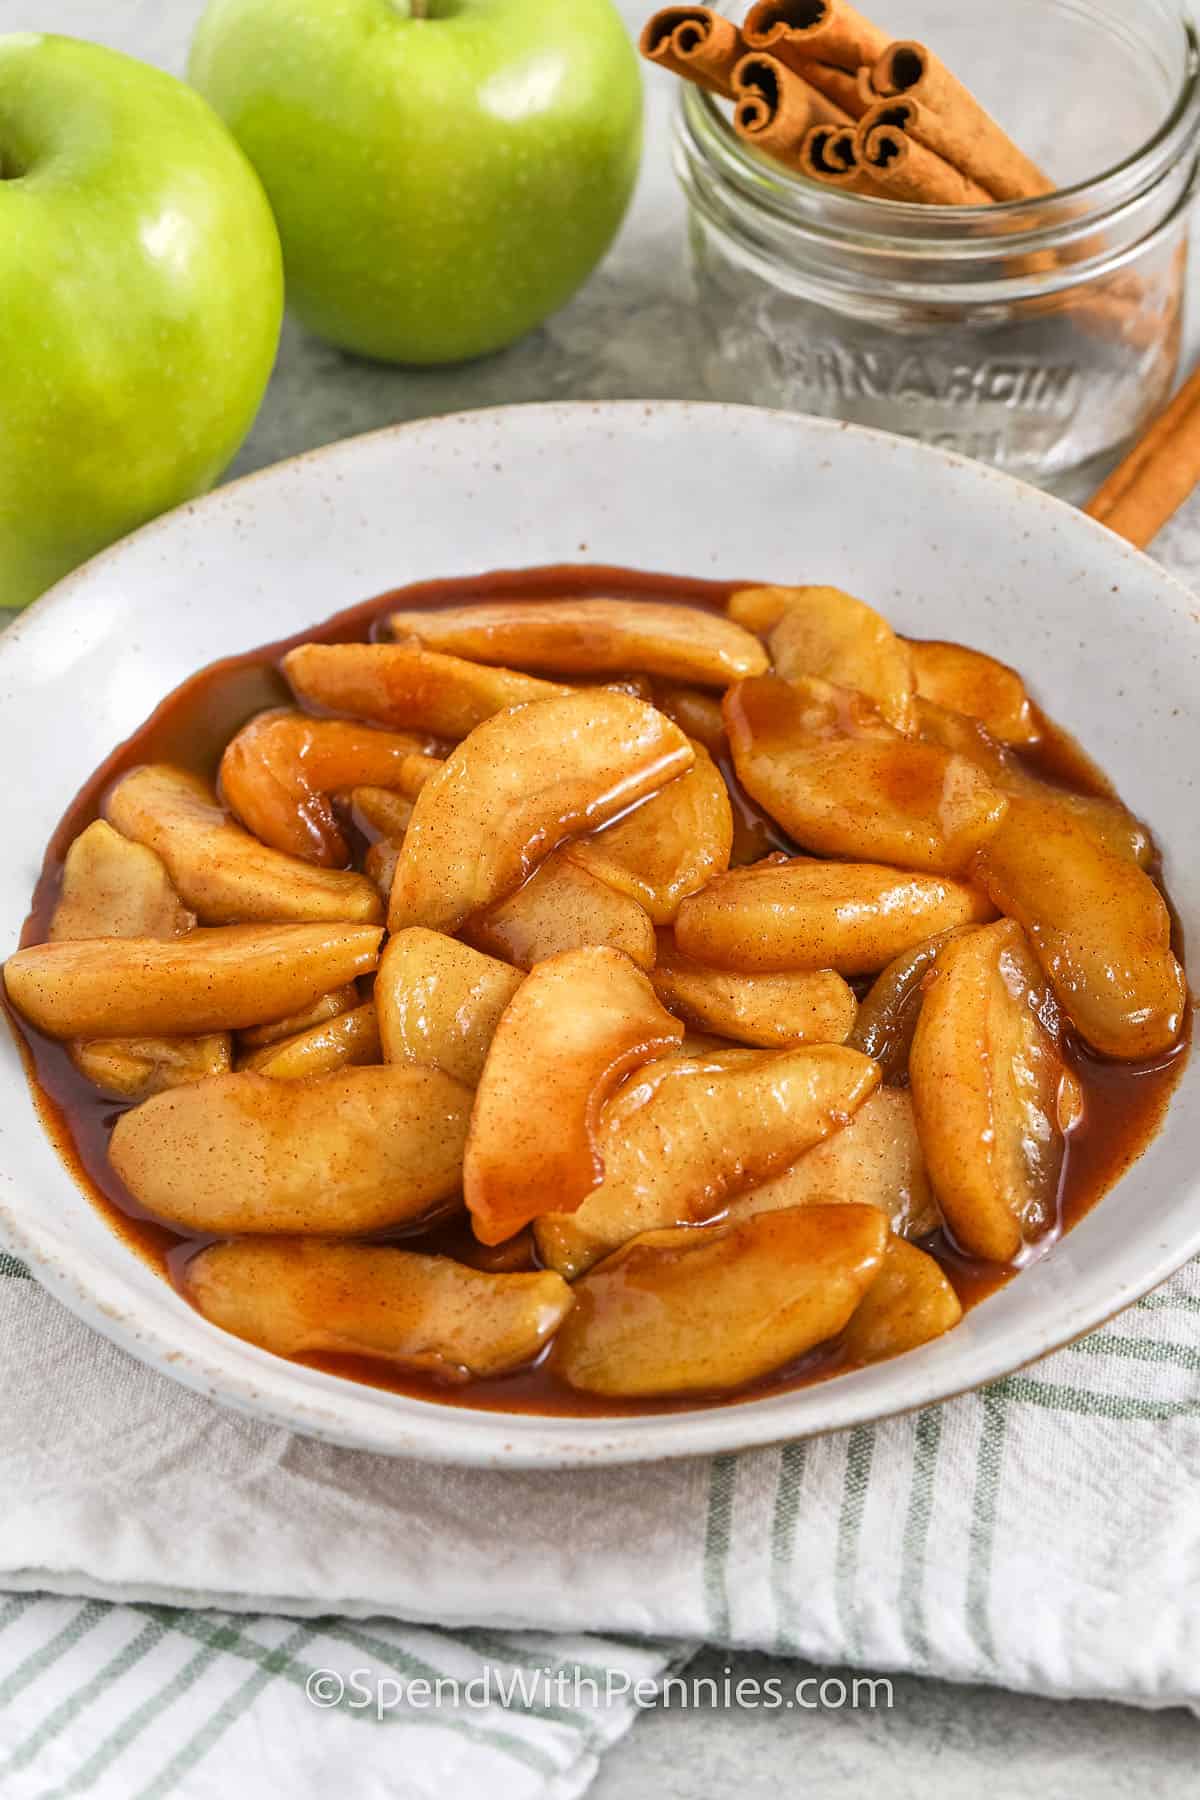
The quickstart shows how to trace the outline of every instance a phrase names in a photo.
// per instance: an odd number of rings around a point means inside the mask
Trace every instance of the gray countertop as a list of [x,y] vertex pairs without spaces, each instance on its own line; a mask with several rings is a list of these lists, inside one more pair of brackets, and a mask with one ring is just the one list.
[[[597,1800],[638,1800],[651,1792],[668,1800],[702,1800],[734,1790],[745,1800],[798,1791],[833,1800],[880,1790],[896,1800],[965,1800],[985,1786],[991,1800],[1017,1800],[1035,1792],[1056,1800],[1112,1800],[1147,1792],[1164,1796],[1195,1794],[1196,1722],[1186,1713],[1143,1714],[1100,1703],[1058,1703],[916,1679],[896,1678],[892,1710],[763,1714],[716,1707],[649,1711],[607,1760],[593,1792]],[[286,326],[278,369],[257,425],[231,474],[242,474],[309,448],[398,420],[503,403],[559,398],[696,397],[703,393],[681,326],[688,300],[682,253],[683,209],[671,175],[666,145],[671,94],[667,81],[651,76],[645,168],[635,205],[611,257],[569,307],[517,347],[484,363],[438,371],[385,370],[355,362]],[[0,0],[0,30],[39,28],[92,37],[180,73],[201,0]],[[1185,579],[1200,580],[1200,495],[1167,528],[1155,548],[1162,561]],[[763,1677],[777,1670],[796,1679],[797,1667],[759,1656],[711,1651],[697,1667],[702,1674]],[[632,25],[650,9],[649,0],[619,0]]]

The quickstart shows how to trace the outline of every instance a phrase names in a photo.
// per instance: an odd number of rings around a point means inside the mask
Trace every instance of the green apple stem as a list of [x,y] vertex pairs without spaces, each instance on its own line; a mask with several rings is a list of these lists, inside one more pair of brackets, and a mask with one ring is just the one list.
[[408,0],[410,16],[415,20],[425,20],[428,16],[428,6],[429,0]]

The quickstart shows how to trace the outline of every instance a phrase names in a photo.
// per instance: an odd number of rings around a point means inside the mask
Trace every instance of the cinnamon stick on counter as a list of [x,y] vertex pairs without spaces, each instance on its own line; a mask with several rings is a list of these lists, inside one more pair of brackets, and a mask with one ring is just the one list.
[[860,124],[854,139],[863,169],[888,197],[912,203],[937,206],[992,205],[992,196],[950,162],[908,134],[902,125],[879,119],[865,130]]
[[1139,548],[1145,548],[1200,483],[1200,368],[1179,391],[1174,400],[1095,495],[1084,511]]
[[739,29],[732,21],[707,6],[668,6],[655,12],[643,28],[640,40],[641,54],[650,61],[723,97],[733,98],[732,71],[747,49]]
[[860,66],[874,63],[885,53],[891,41],[890,35],[858,12],[847,0],[758,0],[747,15],[742,31],[749,49],[768,50],[793,67],[811,61],[832,65],[855,74]]
[[914,131],[912,135],[982,188],[996,201],[1015,201],[1052,193],[1054,185],[1018,147],[963,85],[927,47],[915,42],[892,43],[871,68],[870,86],[877,99],[908,99],[917,102],[926,125],[931,115],[938,119],[935,142]]
[[733,76],[735,99],[734,126],[740,138],[794,170],[803,170],[802,155],[805,138],[812,126],[819,123],[851,124],[851,120],[807,83],[803,77],[770,55],[750,53],[739,62]]

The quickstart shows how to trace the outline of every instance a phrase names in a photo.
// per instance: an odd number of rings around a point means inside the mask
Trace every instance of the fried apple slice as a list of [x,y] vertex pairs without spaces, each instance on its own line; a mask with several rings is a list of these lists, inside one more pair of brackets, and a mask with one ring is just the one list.
[[535,1221],[535,1236],[543,1262],[571,1279],[640,1232],[710,1220],[739,1195],[769,1178],[844,1124],[878,1085],[878,1070],[866,1058],[835,1045],[773,1053],[739,1050],[664,1058],[624,1084],[602,1115],[597,1138],[605,1179],[574,1212],[550,1211]]
[[72,1059],[79,1071],[92,1084],[114,1098],[138,1102],[170,1088],[229,1072],[231,1065],[231,1041],[228,1032],[185,1038],[155,1037],[132,1037],[75,1042],[71,1047]]
[[[149,849],[127,839],[102,820],[95,821],[73,841],[64,860],[62,884],[50,925],[49,942],[58,943],[106,937],[172,939],[185,935],[196,927],[195,915],[183,907],[159,858]],[[174,1086],[226,1071],[231,1067],[231,1040],[226,1032],[194,1038],[141,1036],[77,1041],[70,1046],[71,1059],[84,1078],[113,1097],[137,1101]]]
[[865,1365],[909,1351],[942,1335],[960,1322],[963,1309],[949,1280],[935,1259],[895,1234],[889,1238],[881,1271],[865,1293],[841,1338],[843,1354],[848,1365]]
[[442,934],[414,928],[393,935],[383,953],[374,989],[383,1053],[387,1062],[422,1064],[439,1069],[473,1088],[478,1082],[501,1015],[521,984],[521,971]]
[[359,1235],[416,1220],[458,1193],[470,1103],[470,1090],[435,1069],[382,1066],[343,1069],[305,1081],[278,1080],[253,1072],[237,1072],[157,1096],[118,1118],[110,1142],[111,1164],[140,1205],[183,1230],[197,1233]]
[[478,660],[487,664],[510,664],[551,674],[615,674],[627,669],[717,688],[766,669],[768,660],[761,644],[739,626],[717,614],[691,606],[642,600],[586,599],[495,601],[391,614],[390,625],[395,637],[413,636],[431,650]]
[[812,1203],[865,1203],[877,1208],[888,1218],[892,1231],[907,1237],[922,1237],[940,1226],[941,1219],[926,1172],[910,1096],[902,1090],[881,1088],[874,1092],[846,1123],[800,1157],[790,1168],[731,1203],[729,1217],[747,1217],[759,1212]]
[[329,869],[345,868],[350,861],[350,850],[334,815],[329,796],[337,790],[367,784],[406,792],[405,765],[429,749],[428,740],[413,734],[393,733],[339,719],[312,717],[294,709],[282,708],[257,715],[227,745],[220,766],[219,789],[235,816],[263,843],[286,854]]
[[922,738],[975,761],[998,790],[1012,797],[1027,797],[1056,806],[1070,814],[1102,847],[1147,867],[1154,858],[1154,844],[1148,829],[1116,798],[1074,792],[1054,785],[1033,773],[978,721],[919,698],[918,703],[918,731]]
[[616,1252],[574,1286],[574,1306],[559,1329],[550,1364],[574,1389],[602,1395],[636,1397],[729,1392],[773,1372],[841,1332],[882,1269],[887,1238],[886,1220],[872,1207],[852,1205],[790,1209],[733,1223],[646,1233]]
[[980,861],[980,877],[998,908],[1026,928],[1036,956],[1065,1011],[1085,1040],[1102,1054],[1120,1060],[1142,1060],[1162,1054],[1178,1041],[1187,1012],[1187,981],[1171,949],[1171,919],[1162,896],[1150,877],[1131,861],[1105,850],[1086,829],[1059,807],[1024,798],[1013,800],[1010,819]]
[[770,675],[737,684],[725,696],[724,711],[736,771],[747,792],[804,848],[826,855],[945,874],[960,874],[1000,825],[1008,803],[973,762],[893,730],[863,696],[814,678],[787,682]]
[[728,747],[720,698],[701,688],[660,678],[652,684],[651,700],[655,706],[678,725],[690,739],[703,745],[714,758],[728,754]]
[[[349,797],[352,816],[358,828],[399,845],[403,839],[412,815],[413,800],[390,790],[369,786],[354,788]],[[421,761],[431,763],[431,773],[437,765],[435,758],[423,757]]]
[[922,1000],[923,985],[943,944],[973,927],[967,925],[942,932],[902,952],[880,973],[862,1002],[846,1042],[874,1059],[880,1066],[884,1082],[907,1081],[909,1054]]
[[910,650],[881,615],[861,600],[830,586],[744,590],[732,596],[727,607],[731,618],[764,633],[776,674],[786,680],[812,676],[867,695],[887,722],[903,733],[912,731],[915,721],[913,701],[915,681]]
[[[610,691],[624,693],[654,705],[653,684],[649,675],[625,671],[594,683]],[[574,680],[572,686],[583,686],[592,685],[586,677]]]
[[490,668],[462,658],[441,655],[416,644],[351,644],[335,645],[307,644],[290,651],[283,660],[283,671],[297,696],[310,704],[385,727],[427,733],[452,742],[463,738],[487,719],[509,708],[565,694],[571,689],[508,669]]
[[323,1353],[362,1356],[456,1380],[499,1375],[532,1362],[572,1307],[573,1295],[562,1279],[550,1273],[489,1274],[469,1269],[452,1260],[391,1247],[291,1238],[265,1240],[249,1238],[212,1245],[187,1262],[181,1284],[185,1297],[212,1323],[275,1354],[294,1357]]
[[648,971],[655,965],[656,947],[654,925],[641,904],[574,861],[567,846],[551,855],[513,896],[488,910],[467,928],[467,936],[478,948],[525,971],[556,954],[599,944],[623,952],[639,967]]
[[239,1035],[239,1046],[242,1051],[252,1051],[299,1035],[355,1008],[360,1004],[360,996],[357,988],[352,982],[321,996],[314,1004],[284,1018],[242,1031]]
[[672,923],[682,899],[703,887],[712,876],[728,868],[733,839],[733,816],[725,781],[702,744],[693,743],[695,762],[690,770],[629,813],[590,837],[575,839],[564,854],[610,887],[634,899],[658,926]]
[[476,1235],[488,1245],[501,1242],[544,1212],[569,1213],[603,1178],[605,1165],[596,1145],[602,1107],[624,1074],[680,1045],[684,1028],[659,1003],[649,982],[624,955],[608,949],[588,947],[541,962],[521,985],[500,1018],[476,1093],[464,1163],[464,1194]]
[[162,859],[179,894],[205,924],[345,921],[374,922],[382,913],[378,892],[366,878],[354,873],[322,869],[263,845],[229,817],[205,782],[183,770],[162,764],[141,766],[122,777],[106,799],[105,816],[124,836],[148,846]]
[[390,899],[389,926],[395,932],[413,924],[453,932],[471,917],[512,894],[548,854],[569,838],[595,829],[691,768],[696,757],[684,734],[653,708],[626,695],[595,689],[519,707],[477,727],[419,793],[400,854]]
[[39,1030],[54,1038],[100,1038],[154,1035],[193,1035],[252,1027],[312,1005],[323,994],[375,969],[382,932],[377,926],[281,925],[199,929],[177,940],[107,938],[33,946],[16,953],[4,966],[5,989],[14,1008]]
[[745,1044],[768,1048],[817,1043],[841,1044],[852,1028],[857,1010],[856,998],[844,980],[831,969],[746,975],[690,961],[665,935],[659,939],[657,962],[651,978],[663,1004],[688,1024]]
[[910,1063],[912,1100],[922,1149],[938,1204],[957,1241],[971,1256],[1006,1264],[1052,1224],[1065,1145],[1059,1122],[1059,1098],[1065,1071],[1059,1046],[1059,1014],[1019,924],[1007,918],[947,943],[939,951],[914,1035]]
[[400,843],[387,839],[380,839],[369,847],[364,858],[364,872],[375,885],[385,902],[389,901],[400,854]]
[[674,928],[678,949],[697,962],[747,973],[834,969],[846,977],[876,972],[905,950],[942,931],[993,916],[993,908],[981,889],[948,878],[902,872],[888,866],[774,857],[714,879],[704,890],[683,902]]
[[977,719],[995,738],[1012,746],[1038,743],[1041,733],[1021,676],[1009,666],[981,652],[951,642],[910,640],[908,644],[918,695],[942,707]]
[[74,839],[64,858],[61,889],[48,932],[51,942],[80,940],[102,936],[172,938],[194,929],[196,917],[183,906],[160,859],[148,848],[130,841],[102,820],[96,820]]
[[280,1079],[296,1080],[329,1073],[343,1067],[375,1064],[383,1060],[375,1004],[369,1001],[294,1036],[259,1049],[243,1059],[239,1067]]

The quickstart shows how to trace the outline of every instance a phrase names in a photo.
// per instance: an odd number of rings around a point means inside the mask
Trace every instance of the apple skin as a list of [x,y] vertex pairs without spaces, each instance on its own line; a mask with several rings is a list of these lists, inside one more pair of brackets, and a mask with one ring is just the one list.
[[0,37],[0,328],[7,353],[0,364],[0,606],[22,607],[65,573],[131,529],[213,485],[249,431],[270,375],[282,320],[282,265],[277,233],[261,185],[240,150],[205,102],[182,83],[132,59],[79,40],[29,33]]
[[342,348],[376,359],[418,365],[463,361],[513,342],[566,302],[607,251],[628,206],[641,154],[642,91],[637,57],[613,0],[429,0],[429,17],[410,17],[407,0],[211,0],[194,42],[188,74],[226,121],[263,179],[283,240],[289,305],[312,332]]

